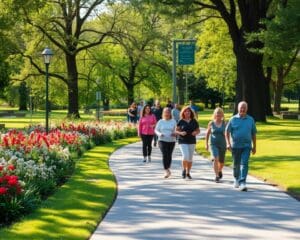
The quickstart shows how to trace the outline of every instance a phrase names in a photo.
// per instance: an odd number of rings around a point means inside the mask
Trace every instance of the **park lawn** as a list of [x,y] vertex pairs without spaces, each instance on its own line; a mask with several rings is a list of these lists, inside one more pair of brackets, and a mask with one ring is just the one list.
[[[0,117],[0,124],[5,124],[5,128],[7,129],[12,128],[26,128],[30,125],[35,125],[39,124],[41,125],[45,125],[45,111],[41,111],[39,110],[37,111],[36,111],[31,114],[30,111],[24,112],[26,113],[26,117]],[[58,122],[60,122],[65,119],[69,122],[71,120],[66,118],[67,114],[67,110],[53,110],[49,115],[49,125],[54,124]],[[95,120],[95,114],[84,114],[81,110],[80,115],[81,116],[80,121],[90,121]],[[109,120],[122,121],[126,121],[126,117],[124,116],[104,116],[102,120],[108,121]],[[1,106],[1,110],[3,110],[2,108]],[[10,109],[8,110],[12,110],[14,109]]]
[[110,154],[120,147],[138,141],[137,137],[113,141],[115,142],[93,148],[87,152],[78,160],[75,171],[69,181],[56,191],[56,193],[43,202],[40,208],[39,208],[31,214],[26,216],[23,220],[7,228],[0,229],[0,238],[7,240],[29,240],[36,239],[43,240],[52,239],[77,240],[88,239],[98,224],[103,218],[115,199],[116,193],[116,181],[114,176],[108,166],[108,161]]
[[[299,145],[300,141],[300,121],[294,120],[284,120],[273,117],[267,119],[267,123],[257,123],[257,153],[251,156],[249,167],[249,173],[269,183],[277,185],[288,192],[292,195],[300,199],[300,149]],[[207,111],[202,114],[200,113],[200,127],[206,127],[209,120],[210,120],[211,116]],[[197,151],[203,155],[209,157],[209,153],[204,148],[205,144],[204,140],[200,140],[197,145]],[[232,165],[231,155],[228,151],[226,157],[226,165]],[[226,119],[229,119],[231,114],[226,114]]]

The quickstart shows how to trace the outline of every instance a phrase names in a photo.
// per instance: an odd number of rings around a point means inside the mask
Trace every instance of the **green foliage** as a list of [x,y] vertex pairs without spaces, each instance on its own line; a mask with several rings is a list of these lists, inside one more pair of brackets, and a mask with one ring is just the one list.
[[194,67],[197,76],[204,76],[206,80],[208,88],[214,89],[220,92],[225,92],[228,97],[232,97],[234,94],[234,89],[236,77],[236,61],[232,48],[233,50],[232,42],[228,34],[228,30],[224,22],[219,19],[212,19],[205,22],[204,23],[201,29],[201,32],[198,37],[197,46],[199,47],[199,51],[196,54],[196,63]]

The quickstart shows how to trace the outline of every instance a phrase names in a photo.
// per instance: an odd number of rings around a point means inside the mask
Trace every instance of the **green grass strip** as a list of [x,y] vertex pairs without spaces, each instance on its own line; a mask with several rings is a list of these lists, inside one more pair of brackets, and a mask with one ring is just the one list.
[[59,188],[55,194],[50,197],[35,211],[31,214],[27,216],[21,221],[9,227],[0,230],[0,239],[11,240],[40,240],[61,239],[66,240],[87,239],[95,229],[97,225],[101,220],[112,204],[116,195],[116,182],[113,174],[108,167],[108,160],[110,155],[118,148],[131,143],[136,142],[138,138],[125,139],[117,140],[112,143],[96,147],[86,152],[83,156],[77,163],[75,172],[66,184]]

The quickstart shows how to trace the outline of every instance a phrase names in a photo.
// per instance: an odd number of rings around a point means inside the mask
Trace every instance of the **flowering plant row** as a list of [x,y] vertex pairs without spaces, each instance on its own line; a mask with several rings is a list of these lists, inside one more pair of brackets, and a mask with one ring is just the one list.
[[1,134],[0,147],[0,226],[7,225],[21,216],[31,211],[42,200],[49,196],[54,191],[56,187],[64,183],[67,179],[74,171],[76,159],[86,150],[94,146],[111,141],[115,139],[136,135],[136,129],[134,125],[124,123],[112,122],[103,123],[97,122],[82,123],[63,123],[46,134],[40,126],[32,127],[26,131],[10,130],[8,132]]

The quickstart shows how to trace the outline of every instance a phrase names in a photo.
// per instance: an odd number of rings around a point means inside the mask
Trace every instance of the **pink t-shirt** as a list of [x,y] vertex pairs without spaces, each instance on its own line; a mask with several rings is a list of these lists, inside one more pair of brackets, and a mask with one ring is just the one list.
[[154,114],[149,114],[151,115],[145,115],[145,116],[140,118],[139,123],[139,127],[138,129],[139,135],[154,135],[154,131],[156,122],[156,118],[155,118]]

